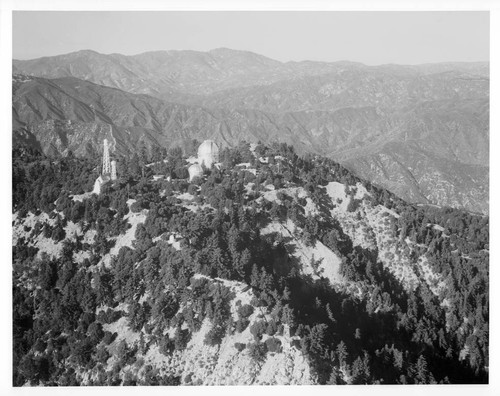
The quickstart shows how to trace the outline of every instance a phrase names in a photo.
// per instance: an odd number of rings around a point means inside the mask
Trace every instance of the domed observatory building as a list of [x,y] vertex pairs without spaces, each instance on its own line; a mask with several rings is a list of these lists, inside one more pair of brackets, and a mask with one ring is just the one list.
[[200,165],[204,165],[207,168],[211,168],[212,164],[213,164],[219,161],[219,149],[217,145],[211,140],[206,140],[198,147],[198,161]]
[[203,169],[200,164],[195,163],[188,168],[189,175],[189,179],[190,183],[195,177],[202,177],[203,173]]

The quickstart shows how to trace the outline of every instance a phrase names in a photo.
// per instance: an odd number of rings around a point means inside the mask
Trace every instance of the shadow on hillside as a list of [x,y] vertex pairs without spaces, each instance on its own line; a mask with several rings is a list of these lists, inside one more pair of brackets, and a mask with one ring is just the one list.
[[[368,301],[365,296],[355,297],[347,289],[333,288],[326,279],[313,280],[311,276],[296,276],[287,279],[287,285],[292,292],[289,304],[294,310],[296,323],[307,324],[311,329],[314,325],[327,324],[328,328],[322,341],[324,350],[320,352],[306,349],[311,364],[323,383],[328,380],[327,372],[332,363],[331,358],[324,358],[329,354],[328,350],[334,351],[341,340],[345,343],[349,356],[347,360],[351,365],[358,356],[363,357],[366,350],[370,357],[370,369],[373,379],[384,378],[385,384],[399,383],[401,374],[407,375],[410,363],[414,364],[420,355],[425,357],[428,369],[438,381],[448,378],[451,383],[488,383],[487,374],[477,373],[458,360],[458,351],[452,353],[438,346],[438,342],[426,343],[414,340],[413,331],[409,331],[401,322],[401,314],[397,314],[394,310],[389,311],[368,309]],[[385,290],[400,284],[391,273],[382,272],[386,279],[383,286]],[[399,285],[399,290],[395,291],[394,298],[406,305],[408,295]],[[393,352],[403,353],[404,361],[402,368],[396,368]],[[326,305],[332,316],[330,317],[327,312]]]
[[297,249],[296,245],[293,243],[295,238],[284,236],[278,232],[272,232],[263,236],[272,241],[280,241],[285,248],[288,256],[288,262],[287,268],[275,268],[279,273],[284,274],[288,274],[294,270],[298,273],[302,272],[304,269],[302,264],[299,258],[295,256]]
[[320,213],[329,218],[331,217],[331,212],[334,208],[334,204],[329,196],[326,192],[326,187],[322,186],[318,186],[319,191],[321,191],[321,194],[319,194],[315,197],[314,202],[316,205]]

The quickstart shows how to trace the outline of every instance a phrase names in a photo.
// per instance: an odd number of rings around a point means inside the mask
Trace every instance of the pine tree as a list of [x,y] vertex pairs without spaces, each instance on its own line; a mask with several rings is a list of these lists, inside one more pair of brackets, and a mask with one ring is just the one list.
[[339,363],[341,366],[346,364],[346,360],[348,356],[347,348],[344,342],[344,341],[341,340],[336,349],[337,356]]

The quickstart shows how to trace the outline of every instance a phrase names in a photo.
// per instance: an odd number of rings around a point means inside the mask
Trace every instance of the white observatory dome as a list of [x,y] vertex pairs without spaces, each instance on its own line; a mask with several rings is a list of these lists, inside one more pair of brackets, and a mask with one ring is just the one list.
[[206,140],[198,147],[198,161],[200,165],[205,165],[205,167],[210,168],[215,163],[219,161],[219,149],[217,145],[211,140]]
[[201,165],[195,163],[188,168],[189,176],[189,181],[191,181],[196,177],[201,177],[203,174],[203,170],[201,166]]

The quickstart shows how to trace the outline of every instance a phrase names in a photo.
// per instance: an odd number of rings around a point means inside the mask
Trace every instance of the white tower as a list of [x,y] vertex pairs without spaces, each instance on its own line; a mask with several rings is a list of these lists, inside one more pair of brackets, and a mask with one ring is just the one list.
[[112,161],[111,162],[111,180],[114,181],[117,179],[116,166],[116,161],[114,160]]
[[103,161],[103,169],[102,174],[105,175],[110,175],[112,172],[109,155],[109,150],[108,143],[107,139],[104,139],[103,144],[104,144]]
[[107,183],[111,180],[116,180],[116,161],[110,161],[108,141],[104,138],[103,143],[104,148],[103,153],[103,164],[102,173],[96,180],[94,186],[93,193],[99,195],[101,191],[102,186]]

